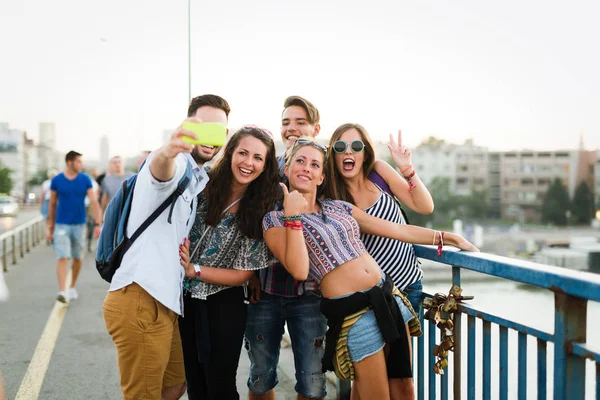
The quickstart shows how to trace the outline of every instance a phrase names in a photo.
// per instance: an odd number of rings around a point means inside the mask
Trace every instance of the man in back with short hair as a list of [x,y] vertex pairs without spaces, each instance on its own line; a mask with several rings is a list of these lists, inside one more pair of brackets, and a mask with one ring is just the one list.
[[[78,295],[75,287],[82,264],[82,252],[87,218],[86,213],[85,198],[89,199],[96,224],[94,231],[95,236],[99,236],[99,226],[101,225],[102,217],[91,179],[83,171],[82,154],[75,151],[69,151],[65,156],[66,167],[64,171],[53,178],[50,184],[51,191],[47,224],[47,235],[49,242],[52,242],[58,259],[57,264],[57,273],[59,289],[57,300],[64,303],[77,299]],[[72,258],[72,274],[70,286],[67,293],[67,260]]]
[[113,156],[109,162],[109,168],[110,174],[107,174],[103,179],[101,185],[101,190],[102,195],[101,204],[102,212],[105,212],[107,206],[110,201],[116,194],[118,190],[122,185],[123,182],[133,175],[133,173],[126,171],[123,160],[120,156]]
[[[296,383],[295,388],[299,400],[324,398],[326,394],[326,383],[321,364],[324,353],[324,342],[327,325],[326,319],[320,312],[320,294],[317,283],[312,277],[302,282],[294,280],[280,262],[259,271],[260,284],[255,276],[251,281],[253,295],[251,299],[253,304],[248,307],[248,312],[245,342],[251,363],[248,383],[250,400],[275,400],[274,387],[278,384],[277,369],[284,324],[287,323],[294,355]],[[303,136],[316,137],[320,130],[320,117],[318,109],[309,101],[299,96],[290,96],[284,102],[284,109],[282,113],[281,136],[287,150],[293,146],[296,140]],[[285,156],[278,156],[280,180],[286,180],[284,174]]]

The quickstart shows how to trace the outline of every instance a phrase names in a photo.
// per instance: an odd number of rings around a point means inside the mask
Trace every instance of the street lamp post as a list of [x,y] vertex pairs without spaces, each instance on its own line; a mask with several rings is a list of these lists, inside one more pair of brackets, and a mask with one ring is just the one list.
[[188,102],[191,101],[191,11],[191,0],[188,0]]

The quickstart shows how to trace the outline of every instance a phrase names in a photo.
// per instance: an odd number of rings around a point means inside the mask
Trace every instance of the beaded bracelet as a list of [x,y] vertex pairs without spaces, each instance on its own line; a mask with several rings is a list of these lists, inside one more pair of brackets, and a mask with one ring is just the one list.
[[303,229],[302,224],[300,221],[301,220],[295,220],[291,221],[284,221],[283,227],[289,227],[293,230],[301,230]]
[[415,183],[411,180],[409,180],[411,179],[407,180],[407,182],[409,186],[409,193],[410,193],[417,187]]
[[414,176],[416,174],[416,170],[413,169],[412,173],[407,177],[405,176],[404,178],[407,180],[411,180]]
[[297,215],[286,216],[282,216],[282,220],[285,222],[286,221],[300,221],[302,218],[302,214],[295,214]]
[[445,232],[441,231],[440,234],[440,241],[438,244],[437,252],[437,256],[440,257],[442,254],[443,244],[443,240]]

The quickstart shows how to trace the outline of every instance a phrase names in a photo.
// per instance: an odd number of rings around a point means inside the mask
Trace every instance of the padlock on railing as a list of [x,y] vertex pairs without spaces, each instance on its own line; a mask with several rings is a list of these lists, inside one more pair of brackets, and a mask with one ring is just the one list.
[[436,324],[437,328],[441,330],[441,342],[433,348],[433,355],[438,359],[433,368],[434,372],[443,376],[445,368],[449,365],[447,359],[449,352],[454,350],[454,314],[458,309],[458,303],[464,300],[471,300],[475,296],[462,296],[462,290],[459,286],[453,285],[447,296],[441,293],[437,293],[431,298],[424,299],[422,303],[424,309],[427,310],[424,315],[424,319],[428,320]]

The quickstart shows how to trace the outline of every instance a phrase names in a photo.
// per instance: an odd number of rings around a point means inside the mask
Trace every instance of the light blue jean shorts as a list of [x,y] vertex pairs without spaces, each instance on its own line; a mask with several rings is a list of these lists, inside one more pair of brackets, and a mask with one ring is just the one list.
[[[356,321],[349,331],[347,343],[350,356],[352,362],[358,362],[380,351],[386,344],[377,322],[373,309],[371,308]],[[395,299],[398,305],[405,324],[415,317],[399,297],[395,295]],[[382,271],[382,278],[378,285],[381,287],[385,281],[385,275]],[[335,297],[332,299],[337,299],[350,296],[351,294]]]
[[56,224],[54,231],[53,242],[53,246],[56,253],[57,259],[67,258],[78,259],[82,259],[82,252],[84,241],[84,236],[86,224]]

